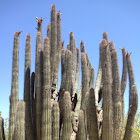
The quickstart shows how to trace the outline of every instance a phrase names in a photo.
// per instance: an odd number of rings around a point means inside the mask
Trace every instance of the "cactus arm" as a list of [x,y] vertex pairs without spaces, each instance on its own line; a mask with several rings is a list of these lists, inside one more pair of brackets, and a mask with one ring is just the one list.
[[66,63],[66,79],[65,83],[66,81],[65,90],[68,91],[71,95],[72,85],[72,55],[71,51],[67,50],[66,51],[65,55]]
[[43,79],[44,83],[43,88],[43,98],[42,103],[43,101],[42,109],[43,107],[42,112],[42,136],[41,140],[51,140],[51,129],[52,131],[51,124],[51,95],[50,78],[50,45],[49,38],[47,37],[44,38],[44,42],[43,59]]
[[107,41],[103,39],[100,43],[100,49],[101,63],[102,71],[103,87],[103,124],[102,128],[103,126],[102,140],[112,140],[113,138],[113,115],[112,108],[113,110],[112,105],[112,74],[110,58],[110,53],[109,48],[107,44]]
[[35,84],[36,100],[36,104],[35,102],[36,106],[36,129],[37,139],[40,139],[41,137],[41,110],[42,106],[41,108],[42,104],[41,106],[42,101],[41,90],[41,70],[40,63],[41,65],[40,60],[41,51],[42,47],[41,36],[40,32],[37,32],[36,43],[36,60],[35,65],[36,63],[35,68],[35,75],[36,79]]
[[81,96],[82,94],[81,99],[81,109],[84,110],[85,110],[85,95],[88,90],[88,82],[87,67],[87,63],[86,54],[85,53],[81,53],[81,62],[82,76],[82,92]]
[[52,95],[53,99],[55,99],[56,101],[57,93],[58,80],[58,76],[59,64],[61,56],[61,49],[62,51],[61,47],[62,49],[61,36],[61,16],[59,11],[57,14],[57,45],[56,60],[56,65],[54,69],[53,83],[52,84],[53,91]]
[[52,121],[53,119],[52,124],[52,132],[53,136],[52,134],[52,140],[59,140],[59,114],[60,116],[59,109],[59,105],[57,101],[53,101],[52,112]]
[[26,138],[31,140],[34,139],[33,131],[31,130],[33,130],[32,127],[31,114],[31,110],[30,106],[31,102],[30,93],[30,77],[31,61],[31,38],[30,34],[27,34],[26,41],[25,56],[25,63],[24,78],[24,99],[26,108],[25,113],[25,128],[26,128],[25,130]]
[[79,50],[80,49],[76,48],[77,52],[77,60],[76,73],[75,80],[73,93],[75,93],[73,94],[77,93],[79,80],[80,70],[80,57]]
[[83,110],[80,110],[79,117],[78,132],[77,130],[76,140],[86,140],[86,132],[84,122],[85,122],[84,118],[84,114]]
[[[131,95],[133,95],[133,98],[131,106],[129,106],[128,118],[127,121],[125,133],[123,140],[131,140],[132,138],[133,131],[132,128],[134,126],[134,122],[135,116],[138,106],[138,94],[136,85],[133,85],[131,88]],[[132,98],[130,96],[129,94],[129,98]]]
[[90,83],[89,87],[92,88],[94,87],[94,67],[91,67],[91,69],[90,74],[91,72],[90,77]]
[[12,72],[12,81],[11,88],[10,107],[10,112],[9,127],[9,140],[13,140],[12,139],[14,135],[14,129],[15,123],[14,125],[15,120],[15,116],[17,107],[18,99],[18,80],[19,64],[19,32],[15,32],[14,38],[14,42],[13,57]]
[[87,107],[86,105],[87,111],[87,131],[88,129],[89,139],[92,140],[99,140],[98,124],[97,117],[97,113],[95,103],[95,96],[93,88],[91,88],[88,95],[87,104],[86,103]]
[[64,94],[63,99],[63,124],[62,133],[61,140],[69,140],[72,132],[71,116],[71,102],[70,93],[66,91]]
[[85,46],[83,41],[81,41],[80,44],[81,53],[84,52],[85,54]]
[[113,126],[113,133],[114,131],[113,138],[115,140],[120,140],[121,132],[122,115],[122,109],[121,88],[120,82],[119,67],[117,54],[116,50],[115,50],[111,52],[112,66],[112,70],[113,86],[112,91],[113,95],[112,93],[113,103],[113,123],[114,121]]
[[50,52],[50,56],[51,60],[50,58],[51,70],[51,82],[53,80],[54,70],[54,69],[56,66],[56,58],[57,44],[57,33],[56,18],[56,6],[54,5],[52,5],[51,12],[51,43]]

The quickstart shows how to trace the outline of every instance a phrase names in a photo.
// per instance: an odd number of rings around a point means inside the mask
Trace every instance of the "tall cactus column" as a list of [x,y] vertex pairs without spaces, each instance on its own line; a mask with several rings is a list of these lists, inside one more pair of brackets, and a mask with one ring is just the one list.
[[37,133],[36,131],[37,136],[37,140],[40,140],[41,136],[41,116],[42,112],[41,114],[42,110],[42,99],[41,84],[41,77],[40,72],[41,74],[40,70],[41,72],[40,65],[40,56],[42,44],[41,39],[41,33],[39,32],[37,32],[36,43],[36,57],[35,72],[35,79],[36,77],[35,83],[36,99],[35,98],[36,102],[36,129]]
[[61,36],[61,15],[60,10],[57,14],[57,46],[56,51],[57,49],[56,54],[56,64],[54,68],[54,72],[53,81],[52,87],[54,88],[53,95],[52,95],[55,100],[56,100],[57,94],[58,80],[58,76],[59,64],[61,56],[62,47]]
[[30,103],[31,105],[30,90],[30,76],[31,60],[31,38],[30,34],[27,34],[26,42],[25,55],[25,73],[24,77],[25,75],[24,80],[24,100],[26,104],[25,103],[26,107],[25,118],[26,122],[25,124],[26,136],[27,140],[33,140],[34,138],[32,126],[31,112],[31,108]]
[[10,112],[9,127],[9,140],[12,140],[14,135],[15,120],[15,116],[17,107],[18,97],[18,80],[19,64],[19,34],[22,33],[18,31],[16,32],[15,33],[14,38],[14,42],[13,57],[12,72],[12,79],[11,90],[10,105]]
[[50,58],[51,70],[51,82],[53,80],[54,72],[56,65],[55,66],[56,62],[56,58],[57,44],[57,33],[56,18],[56,6],[54,5],[52,5],[51,12],[51,43],[50,56],[51,60]]
[[112,108],[113,110],[112,105],[112,74],[110,58],[110,53],[108,45],[106,40],[104,39],[103,39],[100,44],[100,48],[101,64],[102,72],[103,88],[103,127],[102,140],[112,140],[113,138],[113,115]]
[[42,133],[41,140],[51,140],[51,129],[52,131],[51,124],[51,95],[50,78],[50,45],[49,38],[47,37],[44,38],[44,42],[43,59],[43,82],[44,80],[43,89],[43,101],[42,99],[43,104],[42,109],[43,107],[42,114]]

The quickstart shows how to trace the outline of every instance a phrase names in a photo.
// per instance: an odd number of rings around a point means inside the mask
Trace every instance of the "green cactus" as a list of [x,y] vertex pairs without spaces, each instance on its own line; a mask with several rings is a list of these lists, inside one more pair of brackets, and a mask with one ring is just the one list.
[[116,140],[120,140],[121,133],[121,129],[122,115],[122,106],[121,91],[120,79],[119,70],[119,66],[118,61],[117,54],[116,50],[115,50],[111,52],[112,66],[112,72],[113,84],[112,93],[113,109],[113,139]]
[[43,59],[43,82],[44,80],[43,92],[42,109],[43,107],[42,112],[42,136],[41,140],[46,140],[44,139],[51,140],[51,128],[52,130],[51,125],[51,95],[50,78],[50,45],[49,38],[47,37],[44,38],[44,42]]
[[59,105],[57,101],[53,101],[52,112],[52,121],[53,119],[52,124],[52,132],[53,136],[52,134],[52,140],[59,140],[59,122],[60,124],[59,120],[60,118]]
[[51,60],[50,58],[51,70],[51,81],[53,81],[54,71],[56,63],[56,58],[57,44],[57,33],[56,18],[56,6],[54,5],[52,5],[51,12],[51,45],[50,52],[50,56]]
[[56,55],[56,66],[54,68],[54,72],[53,81],[52,85],[54,89],[53,95],[52,95],[55,100],[56,100],[57,94],[58,76],[59,64],[61,56],[62,45],[61,40],[61,14],[59,11],[57,14],[57,48],[56,52],[57,50]]
[[81,109],[84,110],[85,110],[85,95],[88,90],[88,78],[87,71],[88,71],[87,67],[86,54],[85,53],[81,53],[81,61],[82,75],[82,92],[81,96],[82,94],[81,99]]
[[87,120],[87,128],[89,136],[89,139],[92,140],[99,140],[98,124],[97,117],[97,113],[95,103],[95,98],[94,89],[92,88],[90,89],[87,99],[88,97],[86,104]]
[[5,140],[4,127],[4,120],[1,116],[1,111],[0,114],[0,140]]
[[61,140],[70,140],[70,138],[72,131],[71,116],[71,102],[70,93],[66,91],[64,94],[62,101],[63,99],[62,103],[63,101],[63,123],[62,121],[63,125],[62,132]]
[[85,122],[84,119],[84,114],[83,110],[80,110],[79,117],[78,132],[77,130],[76,140],[86,140],[86,132],[84,122]]
[[41,112],[42,106],[41,101],[42,103],[42,99],[41,92],[42,94],[41,89],[41,74],[40,70],[41,72],[40,67],[41,69],[40,64],[40,57],[42,45],[41,38],[41,33],[39,32],[37,32],[36,43],[36,60],[35,64],[36,62],[35,69],[35,75],[36,79],[35,83],[37,84],[35,86],[36,90],[35,88],[36,96],[36,104],[35,102],[36,106],[36,127],[37,131],[36,129],[37,139],[39,140],[41,137]]
[[14,42],[13,57],[12,72],[12,79],[11,90],[10,105],[10,112],[9,127],[9,140],[12,140],[14,135],[15,120],[15,116],[17,107],[18,99],[18,79],[19,63],[19,36],[20,32],[16,31],[18,32],[15,32],[14,38]]
[[110,53],[109,48],[107,44],[107,42],[104,38],[100,43],[100,48],[101,64],[102,72],[103,88],[103,124],[102,128],[103,130],[102,136],[102,140],[112,140],[113,138],[113,116],[112,99],[112,74],[110,58]]
[[30,105],[31,105],[30,90],[30,77],[31,61],[31,38],[30,34],[27,34],[26,42],[25,55],[25,67],[24,74],[25,72],[24,77],[24,99],[26,108],[25,112],[26,110],[25,115],[25,126],[26,130],[25,128],[26,131],[25,132],[27,140],[31,140],[34,139],[33,131],[31,130],[33,130],[32,127],[31,110]]
[[16,118],[14,132],[14,136],[13,140],[25,140],[25,102],[21,100],[21,101],[18,102],[17,107]]

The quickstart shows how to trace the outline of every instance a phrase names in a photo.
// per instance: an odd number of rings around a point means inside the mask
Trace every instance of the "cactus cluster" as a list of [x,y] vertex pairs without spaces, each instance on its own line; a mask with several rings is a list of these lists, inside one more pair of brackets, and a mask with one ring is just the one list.
[[[36,17],[37,21],[36,50],[35,72],[31,72],[30,68],[31,66],[31,38],[30,34],[27,34],[25,51],[25,61],[24,94],[24,100],[19,102],[18,95],[18,80],[19,58],[19,35],[21,32],[15,32],[14,41],[12,75],[12,81],[10,99],[10,108],[9,131],[9,140],[84,140],[120,140],[122,134],[124,117],[124,101],[123,97],[126,86],[127,78],[127,72],[129,76],[129,106],[128,119],[123,140],[130,140],[132,136],[132,127],[134,123],[134,119],[138,104],[138,95],[137,88],[135,84],[134,75],[130,54],[126,52],[125,48],[121,48],[123,59],[123,70],[121,82],[120,80],[118,60],[117,52],[115,49],[113,41],[109,42],[107,32],[103,32],[103,38],[99,44],[100,54],[99,65],[97,77],[94,88],[94,68],[91,63],[86,52],[84,42],[81,40],[80,49],[76,47],[76,43],[73,32],[70,32],[70,41],[67,45],[67,49],[64,49],[64,43],[61,38],[61,13],[56,11],[56,6],[52,4],[51,11],[51,22],[47,28],[47,35],[44,39],[44,44],[42,37],[42,28],[43,18],[39,19]],[[0,115],[0,139],[4,140],[3,124],[3,120]],[[61,63],[61,82],[60,89],[58,89],[58,73],[60,61]],[[80,91],[78,92],[80,69],[80,60],[81,62],[81,67],[82,77]],[[81,59],[80,56],[80,50],[81,52]],[[101,106],[98,105],[102,102]]]

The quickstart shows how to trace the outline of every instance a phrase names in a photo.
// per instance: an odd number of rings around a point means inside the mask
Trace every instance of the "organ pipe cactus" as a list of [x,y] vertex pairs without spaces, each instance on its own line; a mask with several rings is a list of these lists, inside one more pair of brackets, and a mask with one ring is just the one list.
[[[25,57],[25,67],[24,90],[24,101],[18,101],[18,79],[19,35],[21,31],[15,33],[14,40],[12,75],[11,93],[9,98],[10,104],[9,135],[9,140],[20,140],[25,139],[46,140],[93,140],[91,139],[100,140],[98,139],[107,140],[120,140],[123,128],[124,114],[124,101],[123,97],[126,86],[127,78],[127,72],[129,76],[129,109],[127,123],[123,140],[130,140],[132,136],[132,130],[131,128],[134,124],[134,119],[138,104],[138,93],[134,78],[134,74],[130,54],[126,53],[126,49],[121,47],[123,59],[123,71],[121,81],[120,80],[118,60],[113,41],[109,41],[107,32],[103,32],[103,38],[99,45],[100,52],[99,67],[96,82],[94,87],[94,68],[91,64],[90,59],[85,50],[84,40],[80,42],[80,47],[81,53],[76,46],[76,41],[72,32],[70,32],[70,40],[65,50],[64,42],[61,38],[61,13],[56,11],[56,6],[52,4],[51,13],[51,21],[47,28],[47,37],[44,38],[44,45],[43,45],[42,25],[43,18],[40,19],[36,18],[38,27],[36,39],[36,49],[35,72],[30,72],[31,62],[31,37],[28,33],[26,40]],[[57,90],[58,86],[58,74],[60,59],[61,61],[61,82],[60,89]],[[80,60],[81,62],[81,84],[79,90]],[[0,117],[0,129],[4,129],[1,127],[2,122]],[[2,134],[0,130],[0,139],[2,139]],[[101,106],[99,106],[100,101],[102,101]]]

